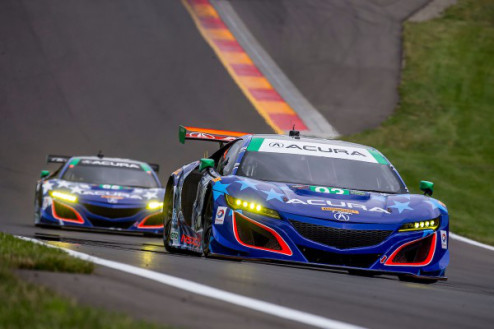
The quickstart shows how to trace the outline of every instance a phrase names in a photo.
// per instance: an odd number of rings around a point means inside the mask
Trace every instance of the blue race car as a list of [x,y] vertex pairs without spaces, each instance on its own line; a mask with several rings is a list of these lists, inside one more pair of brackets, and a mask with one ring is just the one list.
[[291,131],[289,136],[275,135],[255,135],[180,126],[179,137],[182,144],[186,139],[216,141],[224,145],[210,157],[186,165],[174,172],[168,180],[164,202],[165,227],[163,234],[165,247],[170,253],[186,250],[211,256],[288,262],[342,268],[354,273],[377,274],[396,274],[403,280],[432,282],[446,279],[445,271],[449,261],[448,241],[449,223],[448,211],[443,203],[431,197],[434,183],[423,181],[419,185],[425,195],[411,194],[396,170],[382,154],[372,147],[341,141],[301,137],[298,131]]
[[40,226],[51,226],[134,232],[139,232],[151,235],[161,235],[163,230],[162,200],[165,192],[157,176],[158,166],[128,159],[107,158],[100,154],[96,156],[64,156],[50,155],[46,158],[48,163],[58,163],[62,165],[53,173],[43,170],[35,191],[35,225]]

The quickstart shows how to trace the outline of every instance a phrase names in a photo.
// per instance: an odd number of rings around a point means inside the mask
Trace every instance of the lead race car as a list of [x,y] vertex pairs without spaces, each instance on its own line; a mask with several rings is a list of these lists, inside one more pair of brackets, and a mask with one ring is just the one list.
[[162,209],[162,201],[165,193],[157,176],[158,166],[128,159],[108,158],[99,153],[98,156],[66,156],[48,155],[47,162],[62,165],[52,173],[43,169],[41,177],[37,184],[35,195],[35,224],[39,226],[52,226],[99,230],[112,230],[143,233],[153,235],[161,235],[163,230]]
[[164,202],[165,227],[163,236],[166,249],[172,253],[186,250],[201,254],[235,258],[290,262],[347,269],[351,272],[371,274],[397,274],[400,279],[432,282],[446,279],[445,271],[449,261],[448,241],[449,223],[448,211],[443,203],[431,197],[434,183],[423,181],[419,185],[425,195],[410,194],[398,172],[382,154],[372,147],[340,141],[300,137],[298,131],[291,131],[290,136],[274,135],[257,135],[180,126],[179,139],[183,144],[187,139],[221,142],[221,148],[211,156],[188,164],[175,171],[168,180]]

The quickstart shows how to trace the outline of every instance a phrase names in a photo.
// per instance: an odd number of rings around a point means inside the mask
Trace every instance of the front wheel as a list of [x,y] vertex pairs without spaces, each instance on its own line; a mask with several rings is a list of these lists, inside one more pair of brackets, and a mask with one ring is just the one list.
[[172,253],[176,253],[178,250],[175,248],[171,246],[171,219],[169,219],[165,224],[165,226],[163,230],[163,238],[164,246],[167,252]]
[[207,203],[205,207],[203,218],[203,223],[202,244],[203,254],[206,258],[211,254],[210,245],[212,238],[212,230],[213,208],[213,200],[210,191],[205,198]]

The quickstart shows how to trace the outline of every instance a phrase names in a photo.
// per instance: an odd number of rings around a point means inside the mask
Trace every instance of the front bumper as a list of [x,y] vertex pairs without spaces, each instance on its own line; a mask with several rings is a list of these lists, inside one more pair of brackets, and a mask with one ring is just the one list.
[[[429,230],[405,232],[398,232],[398,225],[344,223],[300,216],[282,214],[283,220],[263,217],[250,213],[235,212],[229,209],[225,220],[220,224],[213,225],[213,240],[211,244],[211,251],[218,255],[248,259],[279,261],[322,267],[371,271],[377,274],[382,273],[406,275],[437,280],[445,278],[445,271],[449,262],[448,239],[448,220],[443,221],[437,231]],[[268,228],[265,237],[256,237],[257,232],[250,235],[255,236],[249,240],[249,233],[239,232],[239,227],[245,226],[245,217],[262,229],[263,226]],[[318,235],[317,228],[327,228],[322,237]],[[296,223],[308,224],[305,227]]]
[[43,206],[40,212],[39,220],[37,222],[38,225],[44,225],[85,229],[103,231],[116,231],[142,233],[158,235],[162,234],[163,229],[162,212],[148,210],[145,206],[125,205],[119,205],[118,208],[99,203],[70,203],[52,199],[51,197],[45,197]]

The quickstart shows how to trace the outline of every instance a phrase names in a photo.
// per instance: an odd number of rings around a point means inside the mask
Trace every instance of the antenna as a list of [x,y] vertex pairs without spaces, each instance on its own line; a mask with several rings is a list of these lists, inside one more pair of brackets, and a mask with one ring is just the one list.
[[300,131],[296,130],[295,129],[295,125],[294,123],[292,130],[289,131],[289,137],[292,137],[296,139],[300,139]]

